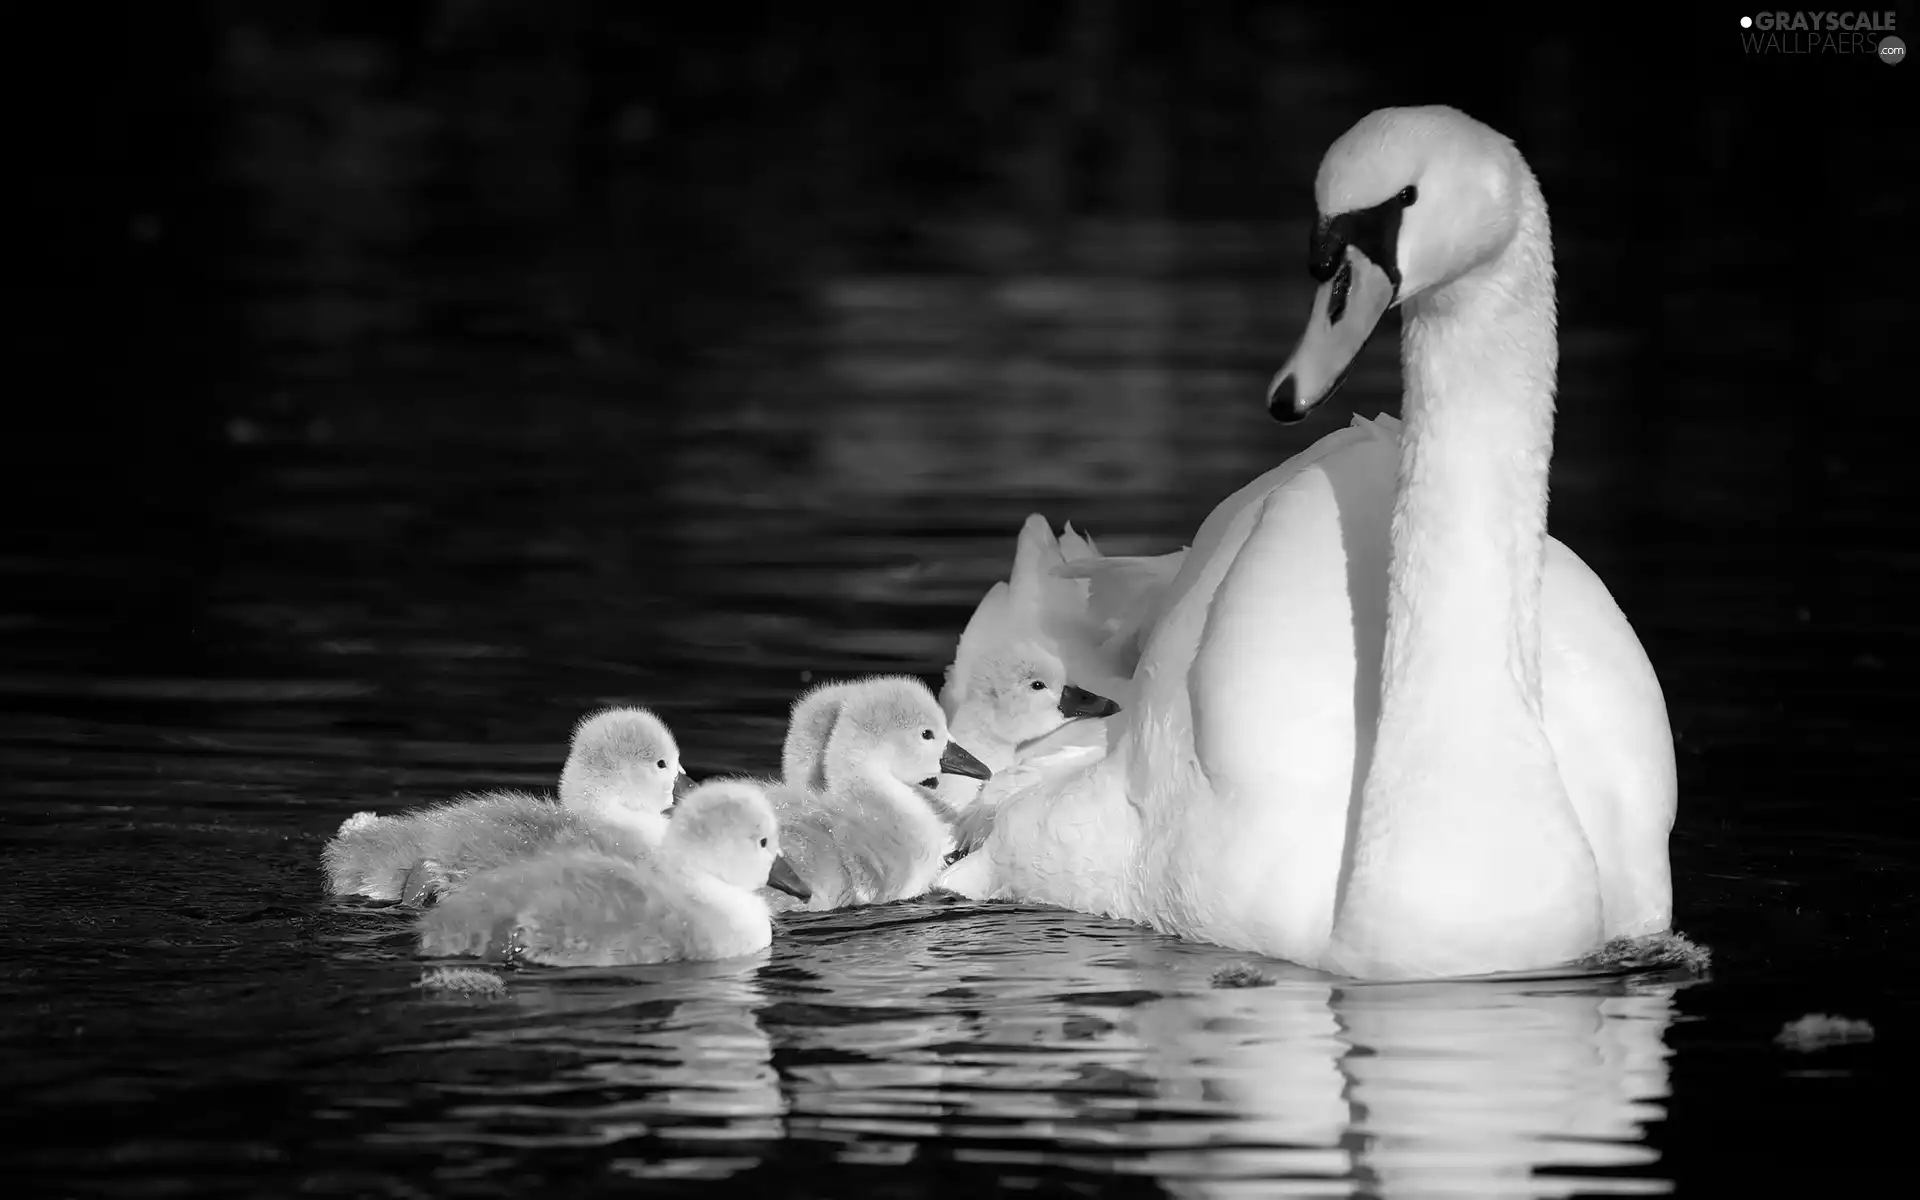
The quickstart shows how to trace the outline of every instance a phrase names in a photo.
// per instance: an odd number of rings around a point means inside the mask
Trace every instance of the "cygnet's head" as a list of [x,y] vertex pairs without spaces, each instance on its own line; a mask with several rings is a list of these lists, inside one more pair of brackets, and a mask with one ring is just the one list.
[[984,780],[991,777],[991,771],[966,749],[950,740],[946,718],[933,694],[919,680],[902,676],[883,676],[859,681],[843,700],[826,748],[824,773],[830,782],[878,773],[907,785],[931,785],[943,772]]
[[1059,657],[1037,642],[1021,641],[984,649],[968,662],[965,677],[956,680],[951,693],[958,699],[952,726],[964,735],[980,734],[1014,748],[1050,733],[1067,722],[1082,717],[1106,717],[1121,711],[1114,701],[1067,682],[1067,670]]
[[679,861],[747,891],[769,886],[805,901],[810,899],[811,891],[780,853],[778,820],[762,788],[746,779],[711,780],[691,790],[680,800],[666,836],[666,851]]
[[[1537,198],[1537,184],[1512,141],[1457,110],[1442,106],[1379,109],[1360,120],[1325,153],[1315,184],[1317,217],[1309,249],[1308,271],[1319,284],[1302,342],[1269,387],[1269,412],[1287,424],[1300,419],[1335,392],[1369,335],[1389,308],[1413,301],[1498,257],[1515,240],[1530,193]],[[1537,214],[1545,234],[1545,207],[1536,204]]]
[[692,784],[682,771],[679,747],[664,723],[644,708],[612,708],[589,715],[577,725],[559,784],[560,801],[570,808],[595,808],[651,814],[667,810]]

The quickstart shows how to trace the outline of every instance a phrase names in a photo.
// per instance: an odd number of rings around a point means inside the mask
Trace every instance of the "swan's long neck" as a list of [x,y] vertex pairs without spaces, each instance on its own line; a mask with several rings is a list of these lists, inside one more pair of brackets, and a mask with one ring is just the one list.
[[1380,710],[1327,962],[1341,971],[1377,977],[1455,976],[1543,966],[1575,959],[1598,943],[1601,913],[1595,861],[1570,801],[1543,719],[1540,626],[1556,353],[1551,252],[1544,204],[1531,177],[1523,174],[1519,230],[1501,255],[1410,306],[1402,345],[1406,387],[1398,492],[1392,524]]
[[1554,277],[1547,215],[1536,182],[1525,175],[1517,234],[1498,257],[1407,308],[1403,339],[1405,390],[1399,488],[1392,525],[1387,621],[1382,669],[1382,731],[1415,703],[1431,711],[1442,705],[1464,722],[1475,720],[1477,706],[1503,707],[1517,700],[1538,721],[1541,710],[1539,623],[1557,361]]

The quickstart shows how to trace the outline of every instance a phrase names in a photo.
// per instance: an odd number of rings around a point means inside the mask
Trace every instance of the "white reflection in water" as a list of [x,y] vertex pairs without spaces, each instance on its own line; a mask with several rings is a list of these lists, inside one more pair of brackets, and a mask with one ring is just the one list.
[[447,1083],[440,1088],[455,1101],[432,1126],[396,1131],[397,1140],[465,1141],[487,1146],[632,1146],[636,1151],[609,1162],[609,1169],[639,1178],[722,1178],[759,1163],[761,1148],[784,1136],[787,1105],[772,1059],[772,1045],[757,1013],[770,1002],[757,977],[767,955],[721,962],[601,972],[525,972],[511,978],[508,1021],[469,1030],[463,1038],[422,1049],[446,1059],[486,1050],[550,1055],[564,1065],[541,1084],[528,1084],[524,1071],[511,1071],[499,1082]]
[[1663,1118],[1669,1083],[1664,1035],[1672,1017],[1673,984],[1628,989],[1585,981],[1339,989],[1330,1004],[1353,1051],[1344,1058],[1354,1132],[1364,1135],[1359,1164],[1387,1194],[1448,1187],[1527,1194],[1574,1190],[1571,1178],[1558,1190],[1531,1175],[1542,1167],[1615,1168],[1650,1165],[1658,1155],[1639,1140],[1646,1124]]
[[[848,1161],[904,1161],[918,1143],[939,1139],[956,1161],[1149,1175],[1180,1195],[1266,1194],[1295,1185],[1314,1194],[1479,1195],[1665,1191],[1643,1129],[1663,1117],[1674,984],[1607,979],[1432,985],[1347,985],[1273,963],[1273,987],[1214,989],[1209,974],[1238,958],[1134,929],[1056,913],[998,910],[942,920],[828,928],[799,922],[782,958],[809,973],[771,1032],[799,1061],[785,1071],[791,1104],[790,1136],[842,1142]],[[1554,1177],[1563,1168],[1606,1174]]]

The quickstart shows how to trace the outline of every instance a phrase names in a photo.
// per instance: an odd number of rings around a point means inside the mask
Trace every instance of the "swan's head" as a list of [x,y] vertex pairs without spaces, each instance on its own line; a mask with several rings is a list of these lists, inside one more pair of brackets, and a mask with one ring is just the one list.
[[986,780],[992,772],[965,748],[950,740],[946,718],[934,696],[921,681],[908,677],[876,677],[859,682],[844,698],[826,747],[824,766],[827,780],[838,781],[878,772],[906,785],[932,785],[943,772]]
[[954,728],[970,733],[977,731],[1009,746],[1018,746],[1051,733],[1069,720],[1084,717],[1107,717],[1120,711],[1116,702],[1070,683],[1063,660],[1038,642],[1021,641],[984,649],[968,663],[965,677],[956,680]]
[[767,796],[759,786],[743,779],[711,780],[688,792],[680,801],[666,837],[665,851],[692,867],[748,891],[767,885],[807,902],[812,893],[781,854],[778,822]]
[[1517,232],[1528,169],[1510,140],[1456,109],[1434,106],[1380,109],[1363,118],[1327,150],[1314,185],[1317,212],[1308,254],[1308,271],[1319,284],[1306,330],[1293,356],[1270,383],[1269,414],[1287,424],[1301,419],[1335,392],[1370,334],[1387,310],[1440,288],[1499,256]]
[[680,752],[673,736],[661,720],[644,708],[612,708],[589,715],[577,725],[559,784],[560,801],[569,808],[599,808],[617,812],[624,810],[648,814],[666,811],[692,784],[681,768]]

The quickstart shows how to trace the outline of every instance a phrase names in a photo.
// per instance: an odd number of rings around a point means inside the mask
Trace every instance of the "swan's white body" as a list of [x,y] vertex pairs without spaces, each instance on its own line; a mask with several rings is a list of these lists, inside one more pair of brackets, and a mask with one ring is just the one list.
[[[1004,803],[988,842],[942,881],[965,895],[1043,901],[1147,922],[1170,932],[1366,978],[1457,976],[1558,965],[1615,938],[1666,930],[1672,906],[1666,842],[1677,802],[1673,752],[1662,693],[1642,647],[1605,587],[1575,554],[1544,534],[1555,354],[1551,254],[1544,202],[1512,143],[1451,109],[1376,112],[1330,150],[1318,187],[1323,213],[1350,213],[1417,181],[1396,244],[1403,282],[1347,246],[1335,313],[1322,287],[1308,335],[1284,374],[1310,406],[1324,398],[1394,294],[1405,300],[1406,423],[1355,421],[1226,499],[1203,524],[1145,639],[1127,711],[1113,721],[1111,751],[1090,765],[1058,773]],[[1366,328],[1334,328],[1349,297]]]

